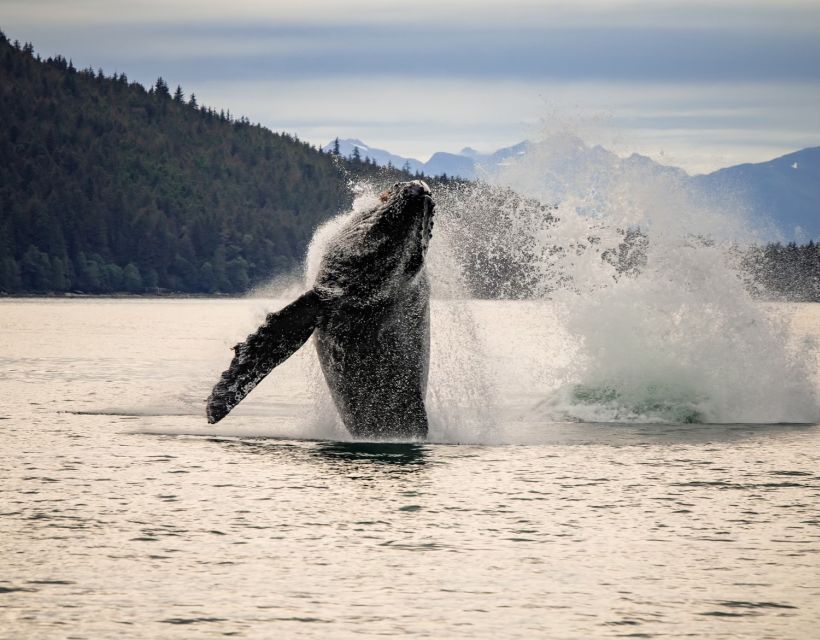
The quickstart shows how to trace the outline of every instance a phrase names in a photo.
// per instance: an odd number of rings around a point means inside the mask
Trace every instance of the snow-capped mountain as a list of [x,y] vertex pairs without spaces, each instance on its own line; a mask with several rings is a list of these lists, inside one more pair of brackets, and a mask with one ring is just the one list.
[[[558,134],[538,142],[524,141],[486,155],[467,146],[458,153],[436,152],[426,163],[371,147],[356,139],[339,140],[339,153],[349,158],[357,146],[361,159],[368,157],[384,167],[388,164],[433,176],[442,174],[469,179],[481,178],[493,182],[501,181],[514,188],[520,183],[532,184],[537,179],[542,191],[558,202],[568,193],[598,193],[603,197],[612,192],[613,184],[627,174],[633,181],[643,176],[663,176],[675,178],[679,184],[719,206],[740,203],[755,217],[770,224],[786,240],[804,241],[820,238],[820,147],[808,148],[765,162],[728,167],[705,175],[689,176],[683,169],[658,163],[648,157],[637,154],[624,158],[598,145],[589,146],[572,134]],[[333,142],[324,147],[325,152],[333,149]]]
[[[357,148],[362,160],[368,158],[381,166],[391,165],[398,168],[406,167],[413,172],[420,171],[429,176],[445,175],[467,179],[491,178],[506,167],[512,166],[529,154],[537,154],[542,163],[548,155],[553,157],[556,168],[566,168],[571,155],[576,158],[572,164],[610,164],[621,160],[615,154],[600,147],[588,147],[575,135],[556,135],[537,143],[526,141],[485,154],[467,146],[458,153],[436,152],[425,162],[391,153],[385,150],[369,146],[359,139],[339,139],[339,153],[345,157],[351,157]],[[643,162],[660,166],[651,159],[637,154],[624,162],[634,163]],[[323,151],[330,152],[334,147],[333,141],[323,147]]]
[[[360,156],[362,160],[368,159],[375,162],[378,166],[387,166],[389,164],[397,168],[407,167],[411,172],[421,171],[428,172],[423,169],[425,163],[419,161],[411,158],[406,158],[389,152],[385,150],[372,147],[357,139],[339,139],[338,142],[340,155],[350,159],[354,154],[354,150],[358,149]],[[325,152],[331,152],[334,148],[335,141],[331,141],[321,149]]]
[[800,242],[820,239],[820,147],[812,147],[785,155],[766,162],[731,166],[706,175],[693,176],[691,182],[713,198],[719,198],[723,194],[730,194],[742,200],[758,218],[773,221],[787,241],[794,240]]

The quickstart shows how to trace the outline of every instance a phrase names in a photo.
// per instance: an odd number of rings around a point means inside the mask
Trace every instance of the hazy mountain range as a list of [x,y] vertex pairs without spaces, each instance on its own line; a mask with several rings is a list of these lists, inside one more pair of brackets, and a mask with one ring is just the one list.
[[[647,174],[674,176],[706,200],[720,206],[743,206],[768,229],[769,238],[800,242],[820,238],[820,147],[807,148],[765,162],[736,165],[703,175],[690,176],[683,169],[658,163],[648,157],[637,154],[624,158],[600,146],[589,146],[574,135],[557,135],[540,142],[525,141],[484,155],[467,146],[458,153],[436,152],[425,162],[400,156],[381,149],[371,147],[356,139],[339,140],[339,152],[349,158],[357,147],[362,159],[368,158],[381,166],[392,166],[426,174],[455,176],[467,179],[484,178],[492,181],[512,172],[540,171],[539,180],[548,183],[548,191],[559,199],[569,190],[606,193],[600,186],[626,172],[639,170]],[[334,149],[332,143],[323,148],[327,151]]]
[[[471,148],[466,147],[456,154],[447,152],[436,152],[425,162],[394,154],[388,151],[372,147],[357,139],[339,139],[339,153],[345,157],[351,157],[357,148],[362,159],[368,158],[381,166],[391,165],[397,168],[404,168],[412,172],[421,172],[430,176],[446,175],[452,177],[460,177],[466,179],[474,179],[513,156],[524,155],[533,144],[527,141],[502,149],[490,154],[482,154]],[[333,150],[335,144],[331,142],[323,147],[324,151],[329,152]]]

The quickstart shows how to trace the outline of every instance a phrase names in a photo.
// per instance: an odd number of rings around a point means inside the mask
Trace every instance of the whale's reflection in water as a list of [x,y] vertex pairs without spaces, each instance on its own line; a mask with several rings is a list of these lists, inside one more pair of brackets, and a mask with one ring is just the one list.
[[375,442],[320,442],[312,451],[313,455],[331,461],[344,463],[418,467],[424,465],[426,461],[426,445],[421,443]]
[[435,445],[417,442],[337,441],[296,441],[267,438],[236,439],[232,438],[207,438],[212,442],[220,444],[227,449],[244,455],[265,456],[276,464],[320,466],[324,472],[340,473],[344,475],[367,476],[402,474],[419,472],[428,464]]

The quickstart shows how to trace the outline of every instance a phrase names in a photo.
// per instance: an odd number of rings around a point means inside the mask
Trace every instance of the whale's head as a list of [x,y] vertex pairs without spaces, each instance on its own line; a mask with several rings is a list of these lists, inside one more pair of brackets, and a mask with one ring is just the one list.
[[381,194],[372,207],[351,214],[334,222],[334,232],[320,243],[314,238],[314,246],[323,253],[315,283],[316,290],[326,297],[353,297],[364,301],[388,296],[421,272],[432,235],[434,211],[435,207],[429,186],[420,179],[395,184]]
[[415,272],[421,267],[432,237],[433,222],[435,206],[429,186],[422,179],[407,182],[397,183],[382,193],[379,198],[383,205],[377,208],[382,229],[395,243],[395,250],[399,251],[403,248],[408,259],[407,270]]

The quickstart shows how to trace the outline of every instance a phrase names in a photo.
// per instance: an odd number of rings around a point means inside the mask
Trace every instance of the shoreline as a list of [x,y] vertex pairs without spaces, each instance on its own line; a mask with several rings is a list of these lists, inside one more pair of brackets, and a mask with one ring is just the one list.
[[[237,300],[260,299],[278,299],[273,295],[255,295],[251,292],[243,294],[203,294],[180,292],[143,293],[138,294],[132,293],[93,294],[80,292],[58,293],[30,293],[10,294],[0,291],[0,301],[31,300],[99,300],[171,300],[175,299],[208,300]],[[531,298],[480,298],[456,298],[462,300],[508,302],[551,302],[552,298],[535,299]],[[820,304],[820,300],[787,300],[772,298],[756,298],[755,302],[763,303],[794,304]]]
[[60,293],[56,292],[22,293],[9,294],[4,292],[0,292],[0,300],[53,299],[243,299],[249,297],[256,297],[243,294],[203,294],[180,292],[134,293],[114,293],[98,294],[78,292],[68,292]]

